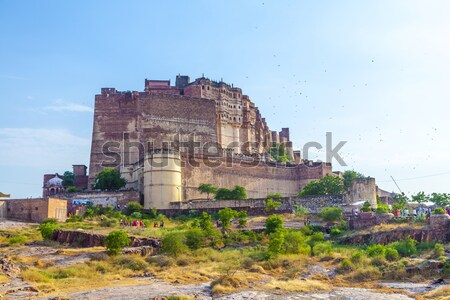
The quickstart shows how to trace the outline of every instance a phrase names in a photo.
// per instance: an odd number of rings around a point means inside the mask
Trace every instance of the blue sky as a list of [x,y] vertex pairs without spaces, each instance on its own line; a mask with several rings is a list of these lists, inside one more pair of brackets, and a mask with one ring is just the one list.
[[[333,165],[335,170],[353,169],[376,178],[381,187],[390,191],[396,189],[390,179],[391,174],[405,192],[449,192],[450,162],[448,155],[450,128],[449,112],[450,78],[450,3],[445,1],[146,1],[0,1],[0,112],[0,191],[16,197],[40,196],[43,174],[70,170],[72,164],[88,164],[93,117],[94,96],[103,87],[142,91],[145,78],[173,80],[178,73],[199,77],[204,73],[209,78],[226,81],[242,88],[257,105],[273,131],[290,126],[292,139],[298,149],[311,140],[325,145],[325,132],[332,132],[335,145],[339,140],[347,141],[341,153],[348,166]],[[313,158],[325,159],[324,151],[312,153]]]

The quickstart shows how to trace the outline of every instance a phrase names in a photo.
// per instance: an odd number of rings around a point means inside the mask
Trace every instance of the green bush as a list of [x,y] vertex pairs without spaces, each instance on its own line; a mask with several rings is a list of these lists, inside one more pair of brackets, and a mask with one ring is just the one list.
[[374,244],[376,245],[371,245],[367,248],[366,252],[367,251],[368,256],[372,257],[379,256],[384,256],[385,250],[385,246],[378,244]]
[[265,224],[265,230],[266,234],[270,234],[275,232],[281,229],[283,229],[283,223],[284,221],[282,217],[278,215],[273,214],[266,219]]
[[195,250],[201,248],[205,243],[205,235],[203,231],[197,228],[192,228],[186,232],[186,244],[190,249]]
[[274,258],[276,257],[283,251],[284,237],[282,230],[278,230],[270,235],[270,238],[267,252],[268,256],[268,258]]
[[311,245],[309,245],[305,243],[306,244],[300,244],[298,247],[298,254],[301,254],[307,256],[311,255],[312,250],[310,246]]
[[361,211],[364,212],[370,212],[371,210],[371,205],[369,201],[365,201],[362,207],[361,206]]
[[330,234],[332,237],[336,237],[340,235],[342,233],[340,229],[338,228],[332,228],[330,232]]
[[444,245],[437,243],[436,243],[434,248],[433,250],[435,257],[439,257],[438,258],[445,255],[445,249]]
[[307,243],[313,248],[316,243],[319,243],[325,241],[325,238],[323,233],[321,232],[314,232],[310,237],[310,238]]
[[422,242],[417,244],[416,246],[417,252],[421,252],[431,250],[433,250],[436,244],[435,240],[430,242]]
[[239,228],[243,228],[245,227],[247,223],[247,219],[248,215],[247,211],[242,210],[237,213],[238,222],[239,224]]
[[126,268],[135,271],[144,271],[147,269],[148,265],[146,261],[144,259],[132,256],[121,256],[114,259],[113,262],[114,265]]
[[406,257],[411,256],[417,253],[417,249],[416,247],[417,243],[418,242],[411,238],[406,238],[408,239],[401,241],[390,244],[392,245],[390,246],[397,250],[399,254],[403,257]]
[[137,212],[138,213],[142,213],[143,209],[143,207],[140,203],[136,201],[132,201],[132,202],[127,203],[127,208],[126,206],[125,214],[130,215]]
[[279,199],[283,198],[282,194],[278,193],[271,193],[273,194],[268,194],[266,197],[266,199]]
[[321,210],[320,216],[324,221],[333,222],[340,220],[343,218],[343,212],[342,208],[338,207],[328,207]]
[[231,219],[232,219],[237,216],[237,211],[234,210],[228,207],[218,211],[219,219],[222,225],[223,230],[224,229],[226,229],[230,228],[231,224]]
[[177,257],[182,254],[187,252],[189,248],[184,244],[185,236],[183,233],[179,232],[172,232],[174,233],[169,233],[162,238],[162,244],[161,251],[169,256],[176,257]]
[[352,252],[350,259],[352,263],[357,264],[355,263],[360,263],[365,255],[365,252],[361,250],[357,250],[357,251]]
[[399,259],[399,254],[397,250],[393,248],[389,248],[389,247],[385,249],[385,258],[389,261],[395,261]]
[[[211,231],[213,229],[212,220],[211,216],[206,212],[202,212],[202,213],[198,219],[198,226],[203,230],[207,232]],[[195,223],[194,221],[193,223]]]
[[284,244],[285,252],[291,254],[297,254],[301,251],[300,250],[299,246],[305,244],[306,240],[306,237],[299,231],[294,231],[290,230],[285,232],[284,237]]
[[104,217],[102,221],[101,219],[100,225],[103,227],[114,227],[118,226],[119,222],[117,219],[108,218]]
[[107,237],[105,239],[106,248],[109,254],[112,255],[118,255],[122,250],[122,249],[130,244],[130,240],[126,231],[122,230],[117,230],[109,233]]
[[387,204],[379,204],[375,211],[377,215],[378,214],[384,214],[389,213],[389,208]]
[[281,202],[275,201],[271,200],[273,199],[268,199],[265,205],[265,211],[268,212],[275,210],[281,206]]
[[323,255],[330,254],[332,250],[332,246],[330,242],[317,242],[312,248],[312,252],[314,256],[318,256]]
[[39,226],[38,230],[39,230],[44,240],[49,240],[52,238],[54,230],[56,230],[56,224],[51,222],[47,222],[49,223],[43,223]]
[[27,242],[27,237],[22,235],[17,235],[8,238],[8,244],[11,245],[23,244]]
[[446,214],[446,211],[442,208],[435,208],[432,213],[435,214],[440,214],[438,215],[442,214]]
[[340,273],[344,273],[352,270],[353,268],[352,262],[348,259],[344,259],[340,262],[340,266],[338,270],[339,272]]

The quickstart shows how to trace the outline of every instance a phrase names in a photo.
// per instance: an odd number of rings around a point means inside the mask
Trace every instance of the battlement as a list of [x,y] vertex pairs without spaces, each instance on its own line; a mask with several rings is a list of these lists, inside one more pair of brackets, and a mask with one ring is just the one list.
[[116,93],[116,89],[114,88],[101,88],[101,93],[102,95],[109,94],[114,94]]

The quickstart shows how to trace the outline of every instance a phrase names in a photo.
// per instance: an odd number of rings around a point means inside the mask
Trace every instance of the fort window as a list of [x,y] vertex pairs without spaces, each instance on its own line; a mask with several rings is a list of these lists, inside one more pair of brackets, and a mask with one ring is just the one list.
[[38,209],[38,207],[35,207],[36,212]]
[[205,86],[202,85],[202,90],[205,90]]

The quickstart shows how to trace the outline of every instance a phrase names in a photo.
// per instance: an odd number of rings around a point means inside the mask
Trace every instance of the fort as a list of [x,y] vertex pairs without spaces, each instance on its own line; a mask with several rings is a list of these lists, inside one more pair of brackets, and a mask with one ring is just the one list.
[[[303,161],[299,151],[294,151],[290,137],[289,128],[284,128],[279,132],[270,130],[255,103],[238,88],[223,82],[218,82],[202,77],[191,82],[189,77],[178,75],[174,86],[167,80],[145,80],[144,92],[130,91],[118,91],[114,88],[102,88],[101,93],[95,96],[94,119],[89,174],[89,188],[93,184],[97,174],[105,167],[114,167],[119,169],[128,182],[126,188],[140,192],[145,208],[153,208],[164,209],[169,207],[169,203],[203,198],[197,190],[200,183],[210,183],[216,186],[230,188],[236,185],[246,186],[249,198],[262,198],[268,194],[277,192],[286,197],[295,196],[302,187],[311,181],[333,173],[330,163]],[[269,154],[273,146],[283,148],[288,161],[278,162]]]

